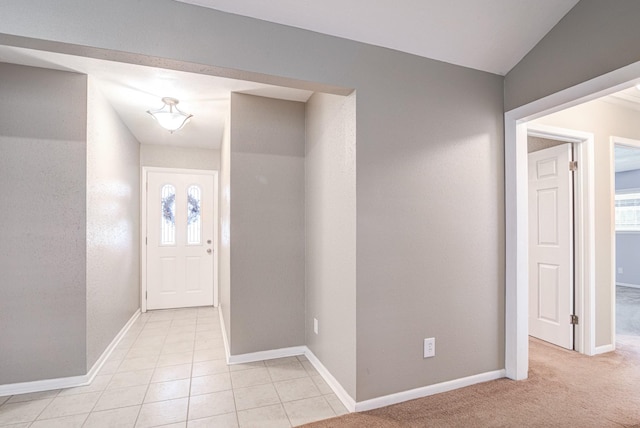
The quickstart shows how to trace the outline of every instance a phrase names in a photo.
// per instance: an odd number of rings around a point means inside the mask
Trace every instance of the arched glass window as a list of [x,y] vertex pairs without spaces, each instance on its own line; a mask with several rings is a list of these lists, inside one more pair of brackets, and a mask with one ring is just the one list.
[[201,211],[200,207],[201,201],[201,187],[192,184],[187,191],[187,245],[197,245],[201,243]]
[[174,185],[167,184],[162,187],[161,192],[161,236],[160,245],[175,245],[176,241],[175,234],[175,198],[176,194]]

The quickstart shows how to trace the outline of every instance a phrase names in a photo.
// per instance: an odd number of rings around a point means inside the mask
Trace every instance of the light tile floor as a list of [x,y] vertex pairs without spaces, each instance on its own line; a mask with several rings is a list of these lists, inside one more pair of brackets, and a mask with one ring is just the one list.
[[216,308],[194,308],[148,312],[140,316],[89,386],[4,397],[0,397],[0,426],[13,428],[134,427],[198,428],[212,427],[291,427],[347,413],[346,409],[306,358],[302,356],[227,366],[218,314]]

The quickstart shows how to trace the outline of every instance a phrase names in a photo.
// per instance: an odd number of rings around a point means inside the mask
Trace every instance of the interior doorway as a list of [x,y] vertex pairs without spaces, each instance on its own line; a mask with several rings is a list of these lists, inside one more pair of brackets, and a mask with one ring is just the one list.
[[529,335],[569,350],[574,350],[574,329],[575,325],[574,302],[574,188],[573,174],[576,164],[573,160],[573,148],[571,143],[561,141],[528,136],[529,213]]
[[[528,203],[527,149],[526,144],[528,126],[535,120],[633,87],[639,80],[640,66],[639,62],[522,106],[505,113],[506,227],[507,231],[506,254],[506,311],[505,366],[508,377],[514,379],[526,379],[528,375],[529,336],[528,321]],[[585,263],[581,271],[576,268],[576,279],[583,274],[584,288],[576,287],[576,304],[582,304],[583,317],[578,313],[582,326],[577,329],[576,340],[576,351],[582,346],[581,352],[590,355],[615,350],[613,343],[600,343],[596,348],[595,335],[596,331],[595,316],[595,228],[594,215],[595,211],[594,198],[586,200],[580,196],[580,204],[590,206],[576,207],[577,219],[584,221],[585,227],[576,229],[576,240],[584,239],[583,245],[576,245],[576,258],[582,258]],[[586,187],[594,188],[593,144],[586,144],[581,147],[591,147],[590,163],[584,164],[578,157],[578,163],[586,167],[586,180],[581,181]],[[606,302],[600,304],[600,310],[609,315],[608,303],[609,299],[608,292]],[[599,326],[598,333],[608,336],[609,325]],[[594,122],[587,123],[583,121],[579,129],[593,129]],[[599,218],[609,224],[609,213]],[[607,236],[599,224],[600,237]],[[604,297],[603,286],[598,288]],[[598,159],[608,159],[606,154]],[[605,285],[610,282],[601,278]],[[603,206],[599,205],[600,213]]]
[[614,241],[612,247],[615,270],[615,330],[617,339],[625,341],[627,338],[640,337],[640,266],[637,259],[640,254],[640,141],[612,136],[611,142],[613,157],[612,179],[613,187],[612,191],[615,226]]
[[142,282],[141,293],[142,311],[157,309],[166,309],[201,306],[217,306],[217,202],[217,171],[143,167],[142,171],[141,214],[141,234]]
[[[547,280],[547,287],[552,287],[552,293],[547,289],[547,305],[554,313],[545,320],[536,322],[532,314],[541,312],[539,288],[531,287],[531,281],[539,282],[532,269],[539,271],[535,252],[529,254],[527,286],[528,315],[529,319],[527,334],[565,348],[589,355],[594,355],[594,340],[595,316],[594,305],[595,285],[594,262],[595,255],[594,240],[594,137],[592,133],[528,122],[526,130],[526,139],[523,143],[527,151],[539,149],[552,151],[548,156],[541,156],[542,166],[551,166],[564,176],[564,194],[554,193],[564,205],[565,214],[563,220],[554,214],[550,231],[557,235],[563,229],[563,246],[544,243],[545,251],[562,251],[552,262],[542,261],[545,273],[558,273],[557,282]],[[533,221],[532,208],[538,209],[530,193],[528,199],[528,240],[531,251],[532,231],[538,232]],[[527,168],[529,180],[536,172],[527,155]],[[565,154],[560,161],[554,154],[558,149]],[[547,184],[542,187],[547,190],[557,188]],[[538,294],[538,299],[531,295],[534,289]],[[546,161],[556,161],[550,164]]]

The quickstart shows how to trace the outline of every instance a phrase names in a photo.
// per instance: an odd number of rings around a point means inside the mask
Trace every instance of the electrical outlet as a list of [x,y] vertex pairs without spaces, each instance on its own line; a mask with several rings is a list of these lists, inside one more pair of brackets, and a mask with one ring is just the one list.
[[618,267],[617,271],[619,275],[620,274],[623,274],[623,269],[622,267]]
[[318,321],[315,317],[314,320],[314,332],[317,336],[319,330],[318,325]]
[[424,341],[424,358],[428,358],[436,356],[435,355],[435,338],[425,338]]

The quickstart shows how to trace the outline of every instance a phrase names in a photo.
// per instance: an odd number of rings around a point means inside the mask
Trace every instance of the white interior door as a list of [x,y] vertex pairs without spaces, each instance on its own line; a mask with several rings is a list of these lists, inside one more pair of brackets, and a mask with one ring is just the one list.
[[213,284],[214,256],[213,252],[214,226],[213,206],[214,188],[214,175],[202,174],[155,172],[148,171],[147,177],[146,223],[147,227],[147,260],[146,289],[147,309],[159,309],[213,305],[214,288]]
[[571,145],[568,143],[528,154],[529,177],[529,335],[568,349],[573,349],[574,343],[573,339],[574,327],[571,323],[574,302],[573,263],[573,193],[572,174],[569,167],[571,159]]

